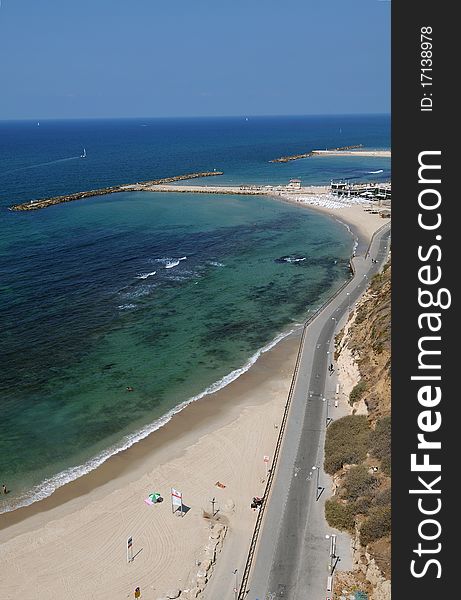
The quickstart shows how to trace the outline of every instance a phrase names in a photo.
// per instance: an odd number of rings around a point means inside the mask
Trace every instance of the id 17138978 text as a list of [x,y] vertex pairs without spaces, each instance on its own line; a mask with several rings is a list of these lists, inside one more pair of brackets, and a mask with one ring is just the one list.
[[423,94],[420,100],[420,110],[423,112],[431,112],[433,108],[432,87],[433,46],[432,31],[432,27],[428,26],[420,27],[420,83],[423,89]]

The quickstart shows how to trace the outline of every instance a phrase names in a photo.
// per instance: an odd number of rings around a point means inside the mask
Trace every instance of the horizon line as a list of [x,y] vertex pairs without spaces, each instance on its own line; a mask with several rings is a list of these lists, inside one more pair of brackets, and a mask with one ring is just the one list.
[[356,112],[352,113],[321,113],[299,114],[246,114],[224,115],[183,115],[161,116],[107,116],[85,117],[31,117],[5,118],[0,118],[0,123],[14,122],[67,121],[113,120],[150,120],[189,119],[207,119],[258,118],[276,118],[319,117],[333,117],[374,116],[391,116],[391,112],[375,112],[365,113]]

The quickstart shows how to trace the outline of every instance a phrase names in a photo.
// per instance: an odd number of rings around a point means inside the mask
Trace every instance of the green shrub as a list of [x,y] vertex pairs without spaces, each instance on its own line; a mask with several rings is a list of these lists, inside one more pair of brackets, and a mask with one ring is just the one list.
[[366,313],[362,306],[361,308],[359,308],[356,315],[355,322],[356,325],[360,325],[365,319],[366,317]]
[[328,499],[325,504],[325,514],[328,524],[332,527],[342,530],[353,531],[355,523],[353,510],[350,505],[340,503],[333,499]]
[[374,504],[377,506],[381,506],[390,505],[391,503],[391,489],[392,488],[388,487],[377,493],[374,500]]
[[372,496],[363,496],[358,499],[352,503],[351,502],[351,507],[354,515],[362,514],[363,515],[368,515],[373,503],[373,499]]
[[349,403],[352,405],[356,402],[360,400],[363,396],[367,389],[367,384],[365,380],[361,379],[354,387],[350,393],[349,398]]
[[391,529],[391,507],[390,506],[379,506],[371,509],[368,518],[363,523],[360,530],[360,541],[363,546],[365,546],[389,534]]
[[377,421],[375,429],[372,432],[370,438],[370,449],[374,457],[381,459],[389,457],[391,453],[391,417],[384,417]]
[[360,497],[369,495],[373,490],[376,484],[376,478],[368,472],[368,468],[362,464],[351,468],[346,475],[342,483],[342,486],[345,490],[347,499],[354,500]]
[[368,448],[370,430],[366,415],[349,415],[331,423],[327,431],[325,446],[325,453],[324,468],[327,473],[332,474],[342,468],[344,464],[357,464],[365,460]]

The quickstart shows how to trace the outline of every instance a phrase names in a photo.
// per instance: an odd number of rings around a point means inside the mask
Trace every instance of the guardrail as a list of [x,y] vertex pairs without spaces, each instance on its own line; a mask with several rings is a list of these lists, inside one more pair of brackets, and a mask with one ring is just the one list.
[[[249,578],[263,518],[275,473],[277,462],[279,457],[289,413],[302,355],[308,326],[318,315],[326,309],[329,305],[351,282],[354,279],[356,272],[354,265],[354,256],[348,261],[353,275],[352,278],[342,284],[325,303],[304,321],[302,334],[296,360],[287,400],[284,411],[272,462],[263,496],[263,501],[260,507],[252,537],[250,544],[249,552],[243,573],[237,598],[239,600],[245,600]],[[369,254],[369,252],[376,235],[380,233],[390,223],[386,223],[374,233],[371,239],[366,252],[365,259]]]

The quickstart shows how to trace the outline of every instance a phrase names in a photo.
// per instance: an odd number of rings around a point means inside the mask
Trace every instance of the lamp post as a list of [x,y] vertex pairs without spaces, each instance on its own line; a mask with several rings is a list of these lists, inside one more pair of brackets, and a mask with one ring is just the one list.
[[347,295],[348,303],[348,315],[350,312],[350,292],[347,292],[346,295]]
[[235,579],[234,596],[235,600],[238,600],[238,569],[234,569],[233,574],[235,575]]
[[323,397],[322,401],[326,403],[326,424],[327,428],[328,426],[332,420],[333,419],[329,416],[329,412],[330,402],[326,397]]
[[336,555],[336,534],[326,534],[325,538],[330,540],[330,549],[329,551],[330,555],[329,568],[330,574],[332,573],[334,568],[333,561],[338,558]]
[[320,468],[318,466],[314,465],[312,468],[312,470],[316,470],[317,471],[316,476],[316,482],[317,490],[318,490],[320,486],[319,485],[319,478]]

